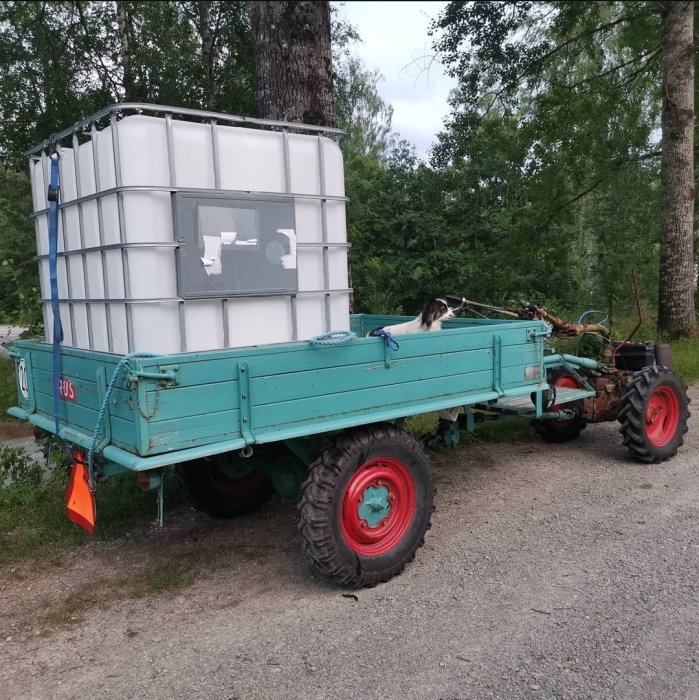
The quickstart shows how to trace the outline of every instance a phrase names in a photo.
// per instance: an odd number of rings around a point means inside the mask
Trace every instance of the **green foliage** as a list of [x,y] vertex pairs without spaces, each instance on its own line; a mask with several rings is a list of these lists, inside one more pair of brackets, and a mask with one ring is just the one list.
[[[475,424],[473,434],[465,430],[460,430],[460,446],[466,446],[480,443],[531,442],[539,440],[532,428],[530,420],[522,417],[501,415],[495,420],[480,421]],[[438,413],[429,413],[409,417],[403,427],[416,438],[420,439],[436,429],[438,421]],[[436,448],[448,453],[452,448],[441,446]]]
[[451,2],[432,26],[436,49],[458,85],[451,98],[452,113],[432,153],[433,167],[454,183],[454,201],[469,221],[485,285],[480,297],[496,302],[498,293],[508,299],[514,289],[529,296],[543,295],[549,307],[576,315],[587,307],[604,308],[614,318],[629,313],[634,305],[627,281],[632,266],[638,270],[647,307],[657,304],[660,219],[659,145],[661,8],[648,2],[547,2]]
[[[182,1],[170,2],[18,2],[9,0],[0,4],[0,152],[15,169],[24,169],[23,152],[65,126],[110,103],[127,100],[214,109],[232,113],[255,114],[254,57],[246,3],[217,0],[209,2]],[[117,8],[123,11],[123,27],[119,20]]]
[[406,152],[385,161],[348,161],[349,220],[357,310],[416,312],[429,295],[453,293],[496,304],[512,304],[525,297],[573,319],[588,308],[602,308],[614,318],[631,313],[634,304],[629,282],[631,267],[639,272],[645,305],[655,307],[657,297],[660,218],[658,165],[654,129],[658,123],[657,74],[658,18],[636,4],[602,3],[593,4],[476,2],[450,4],[433,30],[442,34],[436,45],[448,69],[460,83],[452,98],[453,113],[433,152],[432,168],[417,164]]
[[[65,499],[69,472],[65,466],[54,466],[50,469],[35,463],[23,450],[16,448],[5,448],[0,451],[0,567],[27,558],[37,558],[59,553],[68,547],[89,542],[89,536],[66,517]],[[156,520],[156,492],[143,492],[136,486],[134,474],[122,474],[98,485],[96,494],[97,520],[95,537],[102,541],[141,531]],[[170,512],[183,504],[182,496],[175,483],[174,476],[168,471],[165,478],[166,504]]]
[[368,71],[358,58],[350,56],[336,64],[335,78],[335,93],[337,120],[338,127],[344,129],[346,134],[341,143],[343,154],[347,162],[351,162],[355,157],[365,156],[375,160],[383,160],[387,155],[392,136],[391,132],[392,108],[383,101],[378,94],[377,85],[382,78],[379,71]]
[[251,115],[256,113],[253,47],[246,2],[207,1],[145,2],[18,2],[10,0],[0,3],[0,159],[0,320],[38,329],[42,321],[37,300],[39,288],[32,223],[26,218],[32,209],[24,152],[60,129],[109,104],[122,101],[141,101]]
[[33,225],[27,214],[32,210],[29,177],[24,173],[18,173],[0,164],[0,297],[3,301],[0,307],[0,323],[15,323],[36,330],[42,322],[40,306],[36,302],[39,294],[38,266],[32,258],[36,253]]
[[[50,468],[38,463],[22,448],[12,447],[0,448],[0,567],[26,557],[38,557],[57,552],[68,546],[88,542],[88,535],[66,518],[65,495],[70,467],[67,458],[54,439],[39,441],[45,456],[50,455]],[[122,536],[127,532],[136,532],[153,522],[156,516],[155,492],[144,493],[138,488],[133,474],[122,474],[98,485],[96,497],[98,516],[96,538],[105,539]],[[17,404],[14,362],[0,357],[0,425],[8,407]],[[179,507],[183,501],[172,474],[167,470],[165,478],[166,504],[169,510]]]
[[17,404],[17,391],[14,362],[1,356],[0,359],[0,422],[5,419],[7,409]]
[[0,447],[0,484],[7,484],[11,483],[15,484],[19,487],[36,487],[40,485],[42,478],[41,467],[31,459],[29,455],[24,449],[15,447]]

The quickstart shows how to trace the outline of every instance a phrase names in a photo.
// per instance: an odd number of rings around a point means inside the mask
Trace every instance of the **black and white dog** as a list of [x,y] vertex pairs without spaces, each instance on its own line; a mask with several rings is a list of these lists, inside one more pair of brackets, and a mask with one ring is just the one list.
[[369,332],[367,336],[376,336],[382,331],[386,331],[392,335],[433,331],[441,330],[442,322],[455,317],[454,311],[449,306],[445,300],[440,298],[435,298],[428,301],[423,308],[419,316],[410,321],[398,324],[383,327],[375,329]]

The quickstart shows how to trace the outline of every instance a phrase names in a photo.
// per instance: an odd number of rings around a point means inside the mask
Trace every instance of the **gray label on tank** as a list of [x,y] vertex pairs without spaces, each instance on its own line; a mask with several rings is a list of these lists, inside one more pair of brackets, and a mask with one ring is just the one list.
[[181,192],[175,195],[177,236],[179,242],[178,279],[179,293],[184,298],[208,298],[220,296],[265,295],[294,292],[298,291],[297,248],[294,203],[286,200],[240,197],[217,194],[207,195]]

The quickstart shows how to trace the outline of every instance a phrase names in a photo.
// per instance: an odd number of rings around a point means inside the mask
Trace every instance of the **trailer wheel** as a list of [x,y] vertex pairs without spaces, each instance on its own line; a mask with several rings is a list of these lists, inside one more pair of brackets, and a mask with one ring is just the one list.
[[342,435],[311,466],[309,476],[303,487],[303,496],[298,506],[300,513],[299,529],[303,538],[303,546],[314,565],[325,575],[339,583],[358,587],[375,585],[399,574],[414,557],[429,527],[433,509],[434,489],[431,463],[420,443],[407,433],[392,425],[380,424]]
[[[560,443],[572,440],[578,437],[587,424],[582,417],[578,416],[569,420],[535,420],[531,422],[535,431],[543,440],[553,443]],[[550,386],[581,389],[582,385],[576,377],[563,367],[548,370],[547,381]],[[576,404],[553,405],[550,410],[555,412],[562,407],[573,408]]]
[[[181,486],[194,507],[216,518],[229,518],[249,513],[270,500],[274,490],[269,477],[260,471],[252,471],[241,477],[231,476],[229,468],[216,456],[181,463],[176,466],[176,475]],[[227,459],[239,459],[227,454]]]
[[664,461],[675,455],[678,449],[683,443],[683,437],[687,430],[687,422],[690,415],[688,408],[689,401],[686,388],[679,376],[669,368],[655,366],[649,366],[635,373],[621,401],[621,406],[618,416],[624,445],[629,451],[632,457],[642,462],[657,463]]

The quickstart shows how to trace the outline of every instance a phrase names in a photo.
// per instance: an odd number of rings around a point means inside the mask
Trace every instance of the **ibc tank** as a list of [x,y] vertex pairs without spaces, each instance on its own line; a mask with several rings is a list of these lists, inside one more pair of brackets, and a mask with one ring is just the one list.
[[337,142],[340,130],[254,119],[162,106],[129,104],[109,106],[29,151],[43,313],[47,342],[52,340],[48,250],[48,219],[49,147],[58,147],[60,180],[58,282],[65,346],[122,354],[130,352],[179,353],[306,340],[323,332],[349,328],[349,301],[343,160]]

